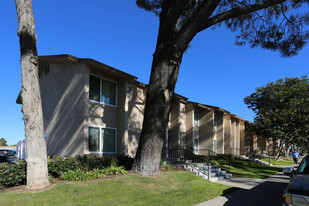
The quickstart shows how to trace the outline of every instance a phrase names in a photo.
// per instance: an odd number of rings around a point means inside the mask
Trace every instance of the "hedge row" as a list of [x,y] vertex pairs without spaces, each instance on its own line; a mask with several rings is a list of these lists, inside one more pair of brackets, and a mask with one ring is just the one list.
[[[64,158],[58,156],[54,156],[52,160],[48,162],[48,169],[50,177],[58,178],[65,177],[69,171],[71,175],[76,170],[79,174],[82,172],[90,174],[89,171],[104,171],[108,168],[114,168],[116,174],[118,169],[122,174],[124,170],[131,170],[133,163],[133,158],[126,156],[119,156],[111,157],[113,156],[104,157],[99,157],[91,155],[84,155],[80,156]],[[6,163],[0,164],[0,189],[4,189],[9,187],[26,184],[26,162],[21,160],[19,164],[10,164]]]

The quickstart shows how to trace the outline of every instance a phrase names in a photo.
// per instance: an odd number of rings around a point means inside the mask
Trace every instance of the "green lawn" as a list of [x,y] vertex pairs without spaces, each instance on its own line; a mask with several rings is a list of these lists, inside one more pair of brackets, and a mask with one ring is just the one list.
[[276,161],[275,159],[270,159],[269,161],[269,158],[262,158],[264,159],[260,159],[262,160],[268,163],[269,163],[270,160],[270,164],[277,165],[285,165],[289,166],[293,164],[294,163],[292,159],[290,160],[280,160]]
[[229,192],[235,189],[227,186],[206,181],[190,173],[182,171],[171,171],[164,172],[160,175],[155,177],[144,177],[138,176],[132,173],[108,179],[80,182],[61,182],[46,191],[34,193],[28,192],[8,191],[0,192],[0,202],[7,206],[14,205],[22,206],[33,205],[108,205],[193,205],[205,201]]
[[[234,176],[245,177],[261,179],[264,179],[270,176],[279,172],[280,171],[282,171],[282,168],[272,167],[260,165],[252,162],[246,161],[234,161],[231,165],[231,171],[230,171],[233,175]],[[227,167],[223,166],[220,167],[227,169]]]
[[[294,164],[293,158],[291,157],[284,157],[280,160],[276,161],[274,158],[270,159],[270,163],[274,165],[283,165],[292,166],[290,165]],[[262,160],[268,163],[269,163],[269,158],[263,158]],[[303,158],[304,157],[300,157],[298,160],[298,163],[300,163]]]

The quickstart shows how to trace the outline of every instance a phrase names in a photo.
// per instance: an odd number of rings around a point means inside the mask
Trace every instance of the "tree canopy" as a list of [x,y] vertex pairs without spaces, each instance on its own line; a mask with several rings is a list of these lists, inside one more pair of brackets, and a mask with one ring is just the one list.
[[160,23],[156,47],[153,58],[150,78],[146,95],[146,103],[144,111],[144,117],[143,126],[133,166],[133,171],[142,175],[154,175],[159,174],[159,166],[162,149],[166,134],[174,91],[178,76],[179,70],[183,55],[193,38],[201,31],[224,24],[232,31],[237,33],[236,40],[236,45],[243,45],[247,43],[252,47],[260,46],[263,48],[274,50],[279,50],[283,56],[289,56],[296,55],[299,50],[305,45],[305,41],[308,37],[308,33],[307,29],[309,21],[309,14],[305,7],[308,6],[309,0],[243,0],[239,1],[235,0],[137,0],[136,3],[141,8],[154,13],[159,16]]
[[254,121],[255,125],[255,130],[258,135],[262,135],[267,138],[270,138],[274,140],[282,140],[288,145],[293,144],[300,145],[309,143],[309,82],[307,76],[304,76],[300,78],[291,78],[279,79],[278,81],[269,83],[265,86],[256,88],[256,92],[252,94],[244,99],[245,104],[256,113]]
[[[197,33],[210,27],[217,26],[223,23],[233,32],[237,32],[236,41],[236,45],[244,45],[247,43],[252,47],[260,46],[263,48],[274,50],[280,50],[283,56],[287,56],[296,55],[298,51],[302,49],[305,44],[305,40],[309,37],[307,27],[309,23],[308,0],[242,0],[240,1],[232,0],[143,0],[136,0],[139,7],[152,12],[160,16],[160,28],[169,31],[173,31],[173,35],[182,35],[189,31],[189,27],[195,27],[193,32]],[[166,19],[168,24],[163,24]],[[163,8],[168,6],[168,10]]]
[[0,146],[9,146],[7,144],[7,140],[6,142],[5,138],[1,137],[3,138],[0,138]]

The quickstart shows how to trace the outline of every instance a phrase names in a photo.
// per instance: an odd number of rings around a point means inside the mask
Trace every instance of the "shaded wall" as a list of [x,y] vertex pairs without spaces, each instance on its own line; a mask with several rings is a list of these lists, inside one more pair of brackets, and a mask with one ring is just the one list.
[[199,112],[199,149],[206,149],[213,150],[213,144],[214,134],[213,125],[213,110],[209,110],[200,108],[196,108]]
[[84,153],[84,135],[85,107],[87,96],[85,92],[85,86],[88,76],[85,64],[50,64],[48,65],[42,65],[40,77],[40,84],[45,132],[47,136],[47,151],[48,155],[75,155]]
[[144,88],[138,86],[134,84],[129,84],[127,89],[126,106],[125,105],[126,111],[125,109],[126,115],[124,125],[128,125],[127,126],[125,134],[125,141],[122,145],[127,145],[127,148],[124,154],[134,157],[135,156],[139,141],[143,123],[144,112],[145,100],[146,95],[145,94]]
[[173,98],[172,103],[170,114],[170,125],[169,129],[170,133],[169,140],[170,145],[170,149],[174,149],[178,147],[179,131],[178,119],[179,115],[179,99]]
[[224,153],[227,154],[231,154],[231,149],[230,151],[231,145],[231,116],[229,114],[225,114],[227,115],[224,115]]
[[186,106],[186,137],[186,146],[193,148],[193,124],[194,112],[194,108],[192,104],[191,103],[187,103]]
[[223,125],[224,121],[223,122],[224,116],[223,112],[216,111],[217,122],[216,133],[217,150],[217,153],[220,154],[224,154],[224,129]]

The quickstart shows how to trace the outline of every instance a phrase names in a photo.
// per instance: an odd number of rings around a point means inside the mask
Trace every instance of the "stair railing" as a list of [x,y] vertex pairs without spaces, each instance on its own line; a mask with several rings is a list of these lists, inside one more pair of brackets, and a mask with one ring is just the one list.
[[209,149],[194,149],[190,147],[187,146],[186,148],[187,150],[192,152],[193,154],[195,151],[195,155],[204,157],[204,158],[208,159],[209,162],[213,164],[215,164],[213,160],[217,160],[218,161],[222,160],[226,162],[228,167],[228,171],[230,174],[230,168],[232,160],[222,155],[218,154],[215,152]]
[[191,151],[186,149],[187,148],[181,147],[173,149],[169,149],[164,147],[162,151],[162,158],[167,161],[177,161],[177,162],[181,161],[185,162],[187,160],[192,161],[192,163],[207,163],[208,167],[208,174],[206,174],[209,181],[210,177],[210,163],[211,163],[209,159],[195,154]]

